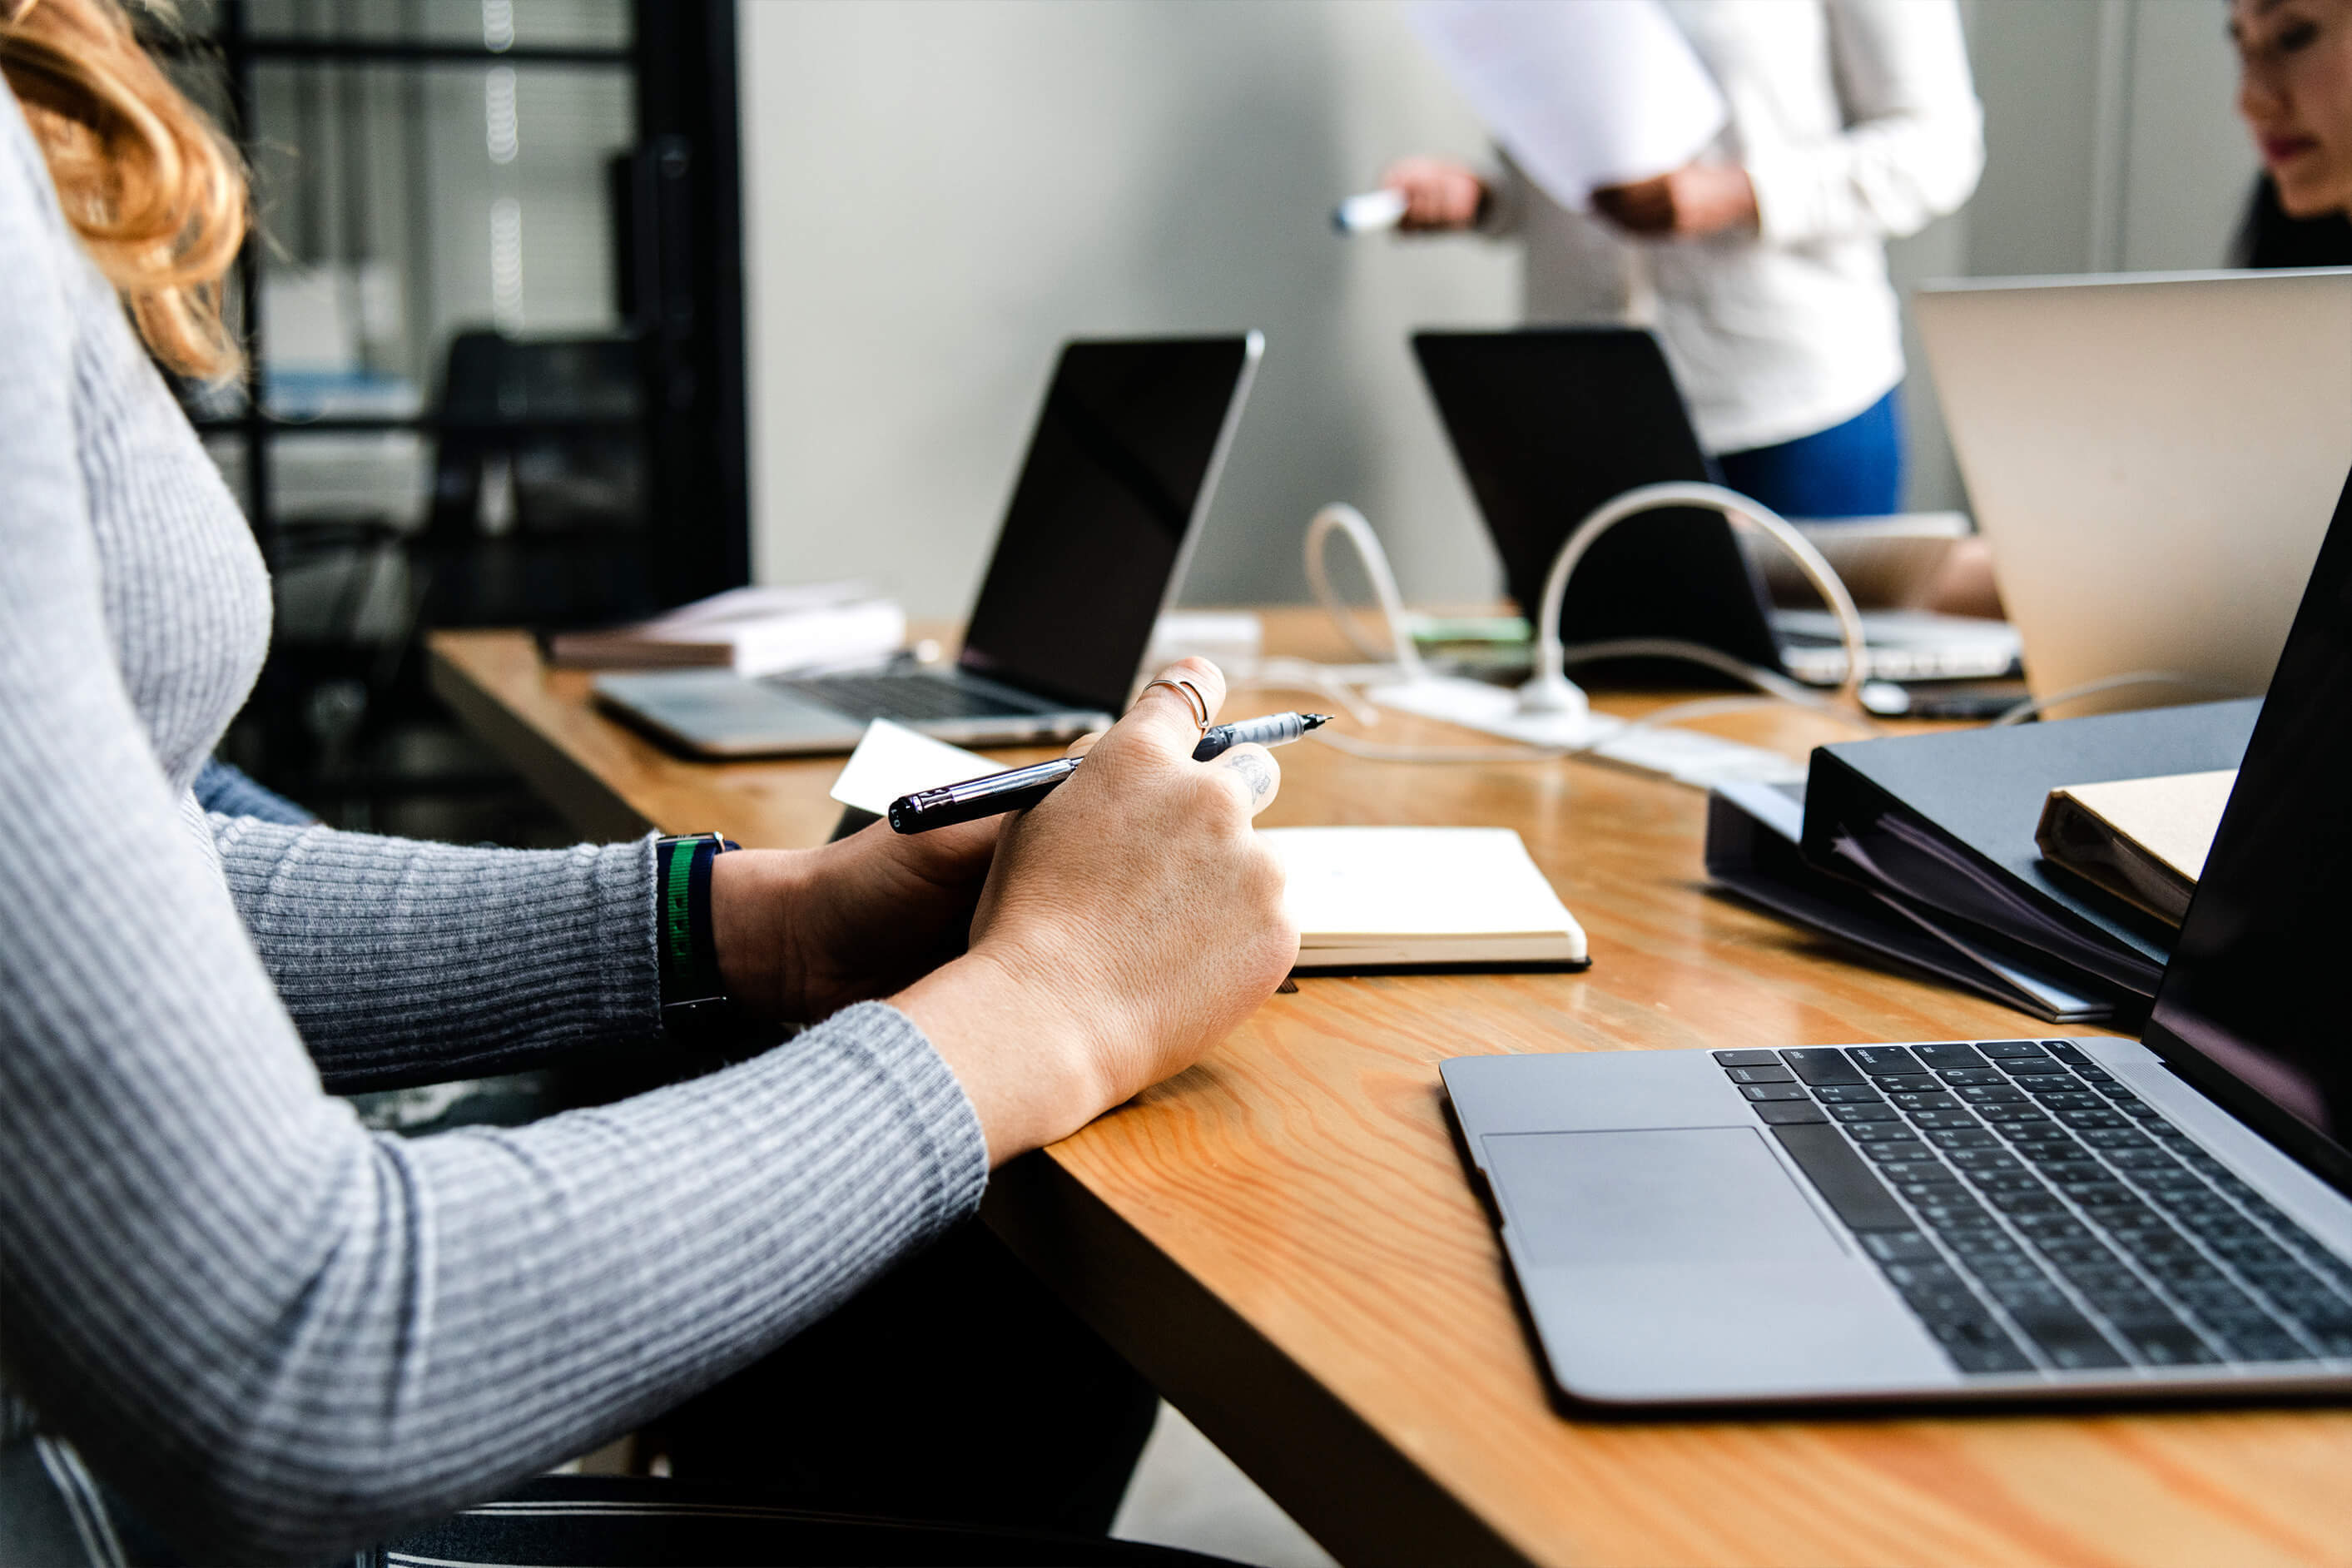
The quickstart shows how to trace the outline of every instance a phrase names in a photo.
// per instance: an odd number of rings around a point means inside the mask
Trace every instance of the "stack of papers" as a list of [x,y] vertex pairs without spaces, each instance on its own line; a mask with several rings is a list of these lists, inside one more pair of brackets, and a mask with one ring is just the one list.
[[859,582],[753,586],[729,590],[640,623],[595,631],[559,634],[549,640],[549,658],[558,664],[598,668],[730,668],[742,676],[760,676],[793,668],[879,661],[905,645],[906,621],[902,608]]
[[1586,209],[1593,189],[1645,180],[1684,166],[1713,142],[1728,117],[1722,91],[1658,0],[1535,4],[1523,0],[1421,0],[1407,10],[1410,23],[1497,141],[1553,201],[1571,210]]

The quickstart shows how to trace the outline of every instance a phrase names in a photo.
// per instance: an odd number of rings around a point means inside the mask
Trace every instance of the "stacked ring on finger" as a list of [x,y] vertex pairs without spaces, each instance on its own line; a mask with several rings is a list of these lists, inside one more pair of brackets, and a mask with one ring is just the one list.
[[1196,729],[1204,734],[1210,726],[1211,710],[1204,696],[1193,683],[1184,678],[1156,678],[1145,685],[1144,691],[1156,687],[1166,687],[1175,690],[1185,699],[1188,707],[1192,712]]

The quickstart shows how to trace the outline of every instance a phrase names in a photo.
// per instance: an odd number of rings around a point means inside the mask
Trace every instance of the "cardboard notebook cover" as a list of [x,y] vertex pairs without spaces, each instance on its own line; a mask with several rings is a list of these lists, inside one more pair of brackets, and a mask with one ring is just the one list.
[[2234,769],[2073,784],[2051,791],[2035,836],[2046,860],[2178,928],[2181,925],[2236,780]]
[[2034,839],[2049,791],[2088,779],[2134,778],[2237,767],[2262,705],[2257,699],[2035,723],[1839,743],[1816,749],[1808,775],[1802,850],[1815,868],[1887,892],[1921,913],[1984,933],[2093,980],[2123,1000],[2152,997],[2169,949],[2161,931],[2052,873]]

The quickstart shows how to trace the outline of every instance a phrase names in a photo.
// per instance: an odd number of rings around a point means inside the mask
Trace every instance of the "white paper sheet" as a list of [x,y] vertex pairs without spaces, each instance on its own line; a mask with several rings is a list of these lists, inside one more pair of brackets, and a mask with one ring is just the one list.
[[1657,0],[1420,0],[1407,8],[1410,23],[1495,136],[1528,174],[1557,202],[1575,211],[1587,209],[1592,189],[1651,178],[1686,164],[1717,137],[1728,113],[1718,87]]
[[892,801],[917,791],[961,782],[1003,770],[1003,764],[885,720],[877,719],[870,725],[829,792],[835,802],[875,816],[886,816]]

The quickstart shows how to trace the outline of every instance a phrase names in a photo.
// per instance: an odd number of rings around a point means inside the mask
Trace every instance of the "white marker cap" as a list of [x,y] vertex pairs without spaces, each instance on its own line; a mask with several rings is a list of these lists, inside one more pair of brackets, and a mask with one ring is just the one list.
[[1334,227],[1344,235],[1389,231],[1397,227],[1405,215],[1408,204],[1403,193],[1390,189],[1381,189],[1353,195],[1341,202],[1333,212]]

